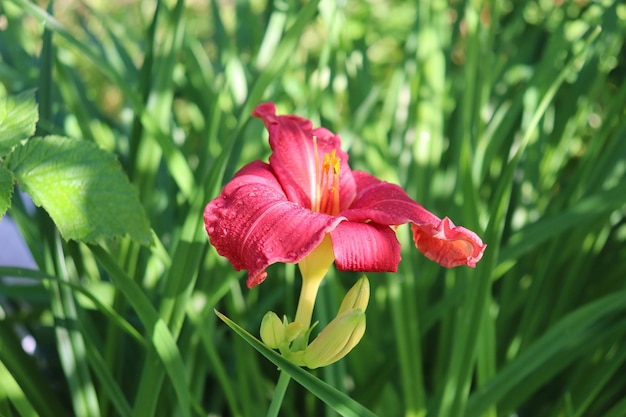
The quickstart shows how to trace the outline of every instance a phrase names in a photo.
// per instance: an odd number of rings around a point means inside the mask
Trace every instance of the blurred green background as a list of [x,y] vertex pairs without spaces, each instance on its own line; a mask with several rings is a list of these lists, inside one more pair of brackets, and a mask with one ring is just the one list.
[[[626,180],[626,5],[616,0],[424,1],[130,1],[55,1],[1,0],[0,5],[0,94],[9,96],[35,87],[39,109],[38,135],[56,134],[91,142],[116,155],[146,211],[155,239],[149,248],[124,237],[89,244],[62,240],[42,208],[33,209],[16,193],[4,222],[15,221],[37,266],[23,269],[0,264],[0,415],[85,416],[258,416],[267,413],[279,371],[214,316],[216,308],[255,335],[266,310],[293,317],[299,286],[297,267],[279,264],[270,267],[268,280],[250,291],[244,285],[245,272],[237,272],[209,246],[201,211],[241,165],[270,155],[265,130],[249,113],[260,101],[275,101],[280,113],[295,113],[340,134],[352,166],[398,184],[430,211],[476,231],[489,246],[477,268],[443,269],[416,252],[406,226],[398,229],[403,259],[397,274],[369,274],[372,290],[364,339],[344,361],[311,373],[380,416],[626,416]],[[291,382],[283,402],[280,416],[359,415],[351,403],[331,405],[315,391]],[[358,274],[332,272],[322,287],[313,319],[326,324]],[[25,353],[21,343],[28,335],[37,347]],[[0,235],[0,251],[11,244]]]

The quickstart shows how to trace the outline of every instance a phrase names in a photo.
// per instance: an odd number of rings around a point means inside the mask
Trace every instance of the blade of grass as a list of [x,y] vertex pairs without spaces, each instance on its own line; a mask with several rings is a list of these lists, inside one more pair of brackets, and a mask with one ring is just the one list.
[[[526,131],[511,156],[503,174],[500,178],[491,209],[492,216],[485,233],[485,242],[492,245],[486,252],[481,264],[476,269],[477,273],[470,286],[464,311],[459,319],[455,332],[455,340],[448,375],[439,409],[438,415],[443,417],[462,416],[467,403],[475,360],[476,347],[479,339],[475,337],[479,331],[484,311],[487,307],[491,285],[491,275],[499,255],[497,242],[501,239],[505,216],[508,207],[510,191],[513,184],[513,175],[526,146],[534,134],[535,130],[549,105],[566,77],[570,69],[586,51],[583,47],[578,53],[572,55],[550,87],[542,98],[526,127]],[[595,28],[586,39],[586,47],[597,38],[600,30]]]
[[[188,302],[198,276],[201,258],[206,246],[205,239],[203,235],[202,218],[198,216],[188,216],[183,227],[181,237],[174,246],[174,254],[172,260],[172,265],[163,278],[163,297],[160,302],[158,313],[160,322],[168,326],[171,337],[176,340],[181,330]],[[148,366],[154,361],[153,355],[161,353],[157,352],[148,352],[145,362],[146,368],[140,379],[138,392],[136,398],[135,409],[138,414],[148,416],[154,412],[159,396],[154,394],[160,391],[162,382],[165,375],[162,368]],[[191,213],[201,213],[204,202],[204,193],[198,192],[194,200]],[[187,390],[186,381],[180,389]],[[176,381],[181,384],[184,381]]]
[[581,417],[590,414],[589,408],[602,391],[606,389],[612,377],[619,374],[619,372],[626,360],[626,350],[622,345],[621,349],[614,345],[615,349],[611,349],[605,356],[602,363],[597,366],[592,364],[584,369],[588,372],[578,372],[576,376],[569,381],[576,382],[584,386],[572,393],[575,404],[575,411],[571,417]]
[[292,378],[335,410],[343,417],[373,417],[376,415],[366,409],[346,395],[331,386],[316,378],[309,373],[298,367],[267,347],[227,317],[217,311],[215,311],[219,318],[225,322],[229,327],[251,346]]
[[80,51],[80,53],[94,63],[95,67],[114,82],[122,91],[125,97],[130,103],[136,113],[140,115],[143,125],[150,135],[155,138],[162,150],[168,166],[170,174],[180,189],[186,197],[191,197],[194,183],[193,174],[186,159],[168,134],[162,130],[160,123],[148,110],[144,105],[133,87],[124,79],[123,74],[119,74],[106,60],[90,47],[79,40],[53,17],[44,10],[26,0],[10,0],[20,6],[35,18],[45,23],[47,28],[61,36]]
[[115,409],[116,415],[127,417],[133,417],[132,409],[120,386],[111,373],[109,365],[101,354],[99,350],[101,343],[99,343],[93,323],[88,326],[84,322],[81,329],[85,335],[86,353],[90,368],[98,382],[98,386],[99,390],[98,394],[101,404],[106,400],[110,400]]
[[[16,277],[36,279],[45,282],[53,282],[62,287],[66,287],[70,289],[74,292],[85,296],[102,313],[109,318],[111,324],[124,331],[135,339],[144,348],[148,347],[148,343],[143,338],[131,325],[114,310],[109,306],[101,302],[98,297],[83,285],[78,285],[68,281],[64,281],[57,278],[38,271],[21,268],[0,267],[0,275]],[[108,396],[113,402],[119,415],[128,416],[132,415],[132,410],[121,391],[119,386],[110,373],[109,368],[104,361],[93,342],[96,339],[92,336],[84,338],[87,345],[86,354],[90,367],[98,378],[101,386],[106,390]],[[86,335],[90,335],[87,331]]]
[[[188,308],[188,317],[198,333],[202,343],[202,347],[208,358],[213,368],[212,370],[219,382],[233,417],[240,417],[243,415],[238,404],[239,400],[234,382],[229,378],[225,367],[218,354],[216,344],[214,338],[215,330],[215,320],[208,317],[206,313],[199,314],[191,308]],[[205,311],[210,311],[209,305],[214,304],[207,302],[207,307]]]
[[254,106],[262,100],[268,86],[285,70],[285,66],[295,50],[305,28],[311,23],[319,5],[319,0],[313,0],[305,4],[287,31],[286,31],[279,44],[272,59],[259,75],[252,87],[244,104],[241,109],[235,133],[238,133],[249,118]]
[[116,325],[136,341],[146,347],[148,346],[144,339],[130,323],[109,306],[101,301],[97,296],[86,287],[69,281],[65,281],[40,271],[23,268],[11,267],[0,267],[0,276],[9,276],[13,277],[35,279],[44,282],[54,282],[61,286],[65,286],[85,297],[103,314],[109,319],[112,324]]
[[[553,374],[559,371],[555,366],[555,359],[563,354],[563,350],[570,346],[574,346],[573,360],[576,355],[576,343],[586,340],[590,340],[588,336],[590,331],[597,327],[603,318],[624,310],[624,299],[626,292],[622,291],[604,297],[578,309],[553,326],[549,330],[518,357],[499,372],[497,376],[483,386],[481,390],[472,395],[468,403],[467,412],[468,417],[482,415],[491,404],[496,404],[505,396],[515,392],[522,385],[527,383],[527,378],[535,372],[540,372],[542,368],[551,369]],[[517,396],[517,401],[521,400]]]
[[512,235],[506,246],[502,248],[498,265],[494,275],[498,277],[502,276],[513,261],[530,252],[540,244],[565,232],[570,229],[580,227],[593,222],[622,207],[626,201],[626,183],[621,182],[611,189],[599,191],[576,203],[557,215],[543,218],[534,223],[530,224]]
[[[86,363],[84,339],[77,329],[77,324],[80,319],[71,290],[52,282],[50,286],[50,305],[52,313],[59,324],[54,328],[57,341],[59,358],[71,393],[71,399],[74,410],[78,415],[92,415],[96,417],[100,415],[97,395]],[[40,100],[39,109],[41,120],[52,122],[52,77],[55,48],[52,42],[52,32],[47,26],[43,33],[44,42],[41,53],[40,86]],[[47,247],[46,260],[46,270],[51,271],[57,271],[60,281],[69,281],[61,242],[58,233],[49,228],[50,233],[46,236]],[[39,126],[39,133],[45,133],[46,129]],[[46,217],[43,221],[49,226],[50,222]],[[48,8],[52,9],[53,1]]]
[[607,411],[604,415],[604,417],[621,417],[623,414],[625,408],[626,410],[626,396],[624,399],[613,405],[611,409]]
[[[138,89],[139,97],[144,107],[147,107],[149,97],[152,83],[152,75],[155,57],[156,40],[156,34],[157,24],[161,8],[161,1],[156,1],[151,23],[147,30],[146,37],[146,48],[143,61],[138,76]],[[129,177],[132,179],[137,175],[137,165],[140,161],[138,157],[141,140],[144,135],[144,127],[139,113],[135,112],[129,137],[128,168]]]
[[4,365],[0,359],[0,415],[12,416],[12,411],[11,404],[21,417],[35,417],[39,415],[17,382],[13,377],[8,369]]
[[[96,417],[100,415],[99,402],[87,363],[85,342],[79,329],[80,317],[81,312],[77,306],[71,290],[52,281],[50,286],[51,298],[51,310],[57,322],[55,329],[60,359],[70,388],[74,411],[78,415],[88,415]],[[60,281],[69,282],[69,275],[65,265],[65,257],[60,240],[60,236],[56,233],[55,252],[55,261]]]
[[[0,325],[0,367],[4,368],[10,376],[6,379],[2,378],[2,384],[6,382],[9,386],[6,392],[10,395],[11,401],[17,401],[16,406],[26,403],[22,408],[36,410],[35,414],[44,417],[50,417],[64,415],[66,408],[60,404],[58,396],[50,389],[45,377],[36,363],[35,358],[27,355],[22,348],[20,342],[6,320],[1,320]],[[15,381],[19,390],[14,398],[10,390],[11,380]]]
[[405,277],[402,283],[392,278],[388,280],[389,294],[391,301],[394,330],[398,352],[398,362],[404,395],[405,417],[418,417],[426,414],[426,400],[422,364],[422,355],[420,343],[420,333],[419,316],[413,299],[415,292],[415,276]]
[[[125,296],[138,315],[145,327],[152,344],[170,379],[178,399],[180,412],[185,417],[189,417],[191,410],[185,367],[176,343],[169,330],[167,325],[161,318],[141,289],[117,264],[110,254],[100,247],[89,245],[90,249],[98,261],[105,269],[114,283]],[[135,413],[150,413],[152,410],[137,410],[135,403]]]

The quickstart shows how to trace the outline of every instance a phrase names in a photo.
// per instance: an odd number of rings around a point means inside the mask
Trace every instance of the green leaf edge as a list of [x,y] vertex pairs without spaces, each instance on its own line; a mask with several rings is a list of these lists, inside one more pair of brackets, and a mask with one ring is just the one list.
[[[11,206],[11,200],[13,193],[15,180],[12,174],[9,170],[2,166],[0,166],[0,185],[4,181],[9,185],[7,194],[0,188],[0,221],[4,215]],[[7,181],[3,180],[3,174],[5,179],[9,180]],[[6,198],[6,204],[4,201]]]
[[28,122],[28,130],[24,130],[23,135],[12,137],[7,140],[0,141],[0,155],[6,155],[21,141],[30,138],[36,132],[36,125],[39,119],[38,105],[35,98],[36,89],[29,89],[18,94],[1,97],[0,100],[7,102],[11,100],[16,107],[23,106],[26,108],[20,109],[22,113],[27,111],[31,113],[34,109],[34,119]]
[[215,314],[228,326],[251,346],[279,368],[342,416],[345,417],[376,417],[378,416],[345,394],[330,385],[290,362],[274,351],[270,349],[240,326],[214,308]]
[[[122,174],[124,185],[133,189],[133,194],[136,199],[134,202],[142,214],[144,224],[140,225],[137,230],[131,233],[127,230],[120,232],[103,232],[99,231],[96,236],[79,236],[69,233],[62,228],[57,219],[53,217],[53,220],[65,240],[72,240],[89,244],[94,244],[100,241],[100,239],[111,239],[128,237],[132,240],[146,246],[151,246],[153,243],[153,235],[151,231],[150,223],[145,209],[141,203],[138,192],[130,181],[127,174],[123,169],[117,156],[113,153],[101,148],[95,143],[84,141],[61,135],[46,135],[32,137],[27,144],[17,145],[13,147],[7,158],[7,164],[11,169],[12,156],[20,146],[33,146],[39,141],[44,141],[48,139],[60,139],[67,140],[82,144],[92,147],[94,151],[106,156],[110,160],[101,162],[108,164],[108,169],[114,170]],[[29,186],[27,182],[21,181],[19,177],[12,173],[15,182],[28,192],[36,206],[43,208],[46,212],[50,213],[49,208],[44,202],[39,201],[38,197],[28,190]],[[145,230],[138,230],[141,228],[145,228]]]

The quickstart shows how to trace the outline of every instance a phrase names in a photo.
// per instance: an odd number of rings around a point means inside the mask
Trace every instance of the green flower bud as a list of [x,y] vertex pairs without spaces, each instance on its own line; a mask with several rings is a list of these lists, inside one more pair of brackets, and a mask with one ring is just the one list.
[[351,309],[359,309],[365,312],[368,304],[370,293],[370,286],[367,278],[364,274],[349,291],[344,298],[341,304],[337,316]]
[[273,349],[276,349],[285,342],[286,336],[286,332],[285,325],[275,313],[269,310],[263,317],[260,329],[260,336],[262,341],[269,347]]
[[334,318],[328,325],[305,350],[301,358],[303,364],[312,369],[332,364],[347,355],[358,343],[361,339],[365,331],[366,325],[365,313],[359,309],[351,309]]

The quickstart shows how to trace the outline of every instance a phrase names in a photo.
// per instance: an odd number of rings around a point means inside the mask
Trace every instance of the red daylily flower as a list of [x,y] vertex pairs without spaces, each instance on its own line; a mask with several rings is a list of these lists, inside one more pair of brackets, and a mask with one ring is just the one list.
[[277,115],[273,102],[258,105],[251,115],[261,118],[269,132],[269,141],[272,151],[269,162],[254,161],[244,166],[224,188],[220,196],[209,202],[204,212],[204,221],[211,243],[221,255],[229,259],[236,270],[248,269],[247,286],[251,288],[262,282],[267,276],[265,269],[275,262],[298,263],[316,248],[326,235],[330,235],[337,269],[364,272],[395,272],[400,259],[400,247],[393,226],[410,222],[415,246],[428,258],[446,267],[465,265],[472,267],[481,259],[486,246],[474,232],[453,224],[449,218],[440,219],[411,199],[401,187],[378,179],[364,172],[351,170],[348,164],[348,156],[340,147],[340,137],[323,128],[313,129],[309,120],[293,115]]

